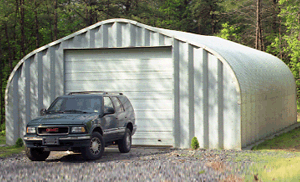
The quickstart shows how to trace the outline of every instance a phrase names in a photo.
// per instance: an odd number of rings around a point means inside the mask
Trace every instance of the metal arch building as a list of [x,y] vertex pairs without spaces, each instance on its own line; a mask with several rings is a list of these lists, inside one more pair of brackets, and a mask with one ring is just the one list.
[[206,36],[152,27],[134,21],[123,19],[111,19],[93,25],[40,48],[25,56],[15,67],[9,78],[6,90],[6,135],[8,144],[14,144],[15,140],[24,135],[26,123],[38,115],[40,109],[47,108],[56,97],[72,91],[94,90],[121,91],[129,97],[135,109],[138,129],[133,138],[133,144],[140,145],[169,145],[182,148],[188,148],[192,137],[197,136],[201,148],[212,148],[239,149],[295,123],[296,123],[296,89],[294,77],[287,66],[279,59],[269,54],[229,41],[216,37]]

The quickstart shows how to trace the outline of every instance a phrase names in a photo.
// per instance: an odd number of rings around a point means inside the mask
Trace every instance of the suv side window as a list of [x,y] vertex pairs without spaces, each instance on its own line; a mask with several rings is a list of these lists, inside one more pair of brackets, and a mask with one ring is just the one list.
[[123,106],[117,97],[111,97],[112,100],[115,106],[116,112],[124,112],[124,107]]
[[108,107],[112,107],[113,109],[113,105],[110,98],[108,97],[103,97],[104,101],[104,108]]

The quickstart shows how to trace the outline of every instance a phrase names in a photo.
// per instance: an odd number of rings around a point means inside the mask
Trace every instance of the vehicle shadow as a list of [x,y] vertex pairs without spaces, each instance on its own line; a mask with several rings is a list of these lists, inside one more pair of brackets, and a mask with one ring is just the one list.
[[129,161],[143,157],[148,156],[162,154],[171,153],[175,149],[168,147],[132,147],[131,151],[128,153],[120,153],[117,147],[106,147],[103,155],[101,159],[97,160],[92,160],[88,161],[84,160],[81,154],[80,153],[66,152],[51,152],[50,156],[49,157],[46,161],[47,162],[55,162],[74,163],[100,163],[114,161]]

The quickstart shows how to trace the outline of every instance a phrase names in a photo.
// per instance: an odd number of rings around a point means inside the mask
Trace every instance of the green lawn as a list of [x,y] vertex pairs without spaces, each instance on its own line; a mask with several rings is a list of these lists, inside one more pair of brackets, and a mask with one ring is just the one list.
[[[0,147],[0,157],[5,157],[10,156],[10,155],[19,153],[23,151],[24,151],[24,147],[8,146],[4,146],[6,147]],[[0,135],[0,144],[5,144],[6,142],[6,137],[2,135]]]
[[273,138],[262,143],[252,148],[253,152],[244,156],[237,156],[240,158],[245,157],[249,158],[256,163],[250,167],[250,172],[245,175],[245,181],[252,181],[254,175],[257,175],[258,179],[262,181],[300,181],[300,128],[297,128],[289,132]]
[[300,127],[289,132],[285,133],[270,140],[266,140],[266,141],[252,148],[252,150],[256,150],[273,149],[278,149],[288,151],[299,151],[300,153]]
[[247,182],[252,182],[255,175],[259,181],[300,181],[300,152],[273,151],[275,150],[261,150],[259,151],[254,151],[251,153],[241,154],[234,160],[239,161],[242,157],[245,161],[245,158],[254,162],[252,165],[250,165],[248,170],[244,176],[244,180]]
[[7,157],[13,154],[17,154],[23,151],[24,151],[24,147],[8,146],[4,147],[0,147],[0,157]]

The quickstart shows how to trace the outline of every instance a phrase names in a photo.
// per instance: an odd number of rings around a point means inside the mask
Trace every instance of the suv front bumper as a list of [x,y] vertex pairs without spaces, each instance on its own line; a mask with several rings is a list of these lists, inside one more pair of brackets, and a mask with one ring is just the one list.
[[[54,150],[60,151],[69,150],[73,148],[88,147],[90,144],[90,137],[89,135],[73,136],[37,136],[39,135],[31,136],[25,135],[23,139],[24,139],[27,148],[47,148],[50,150]],[[46,138],[58,138],[56,139],[60,142],[59,143],[58,145],[43,145],[43,139],[45,139]]]

